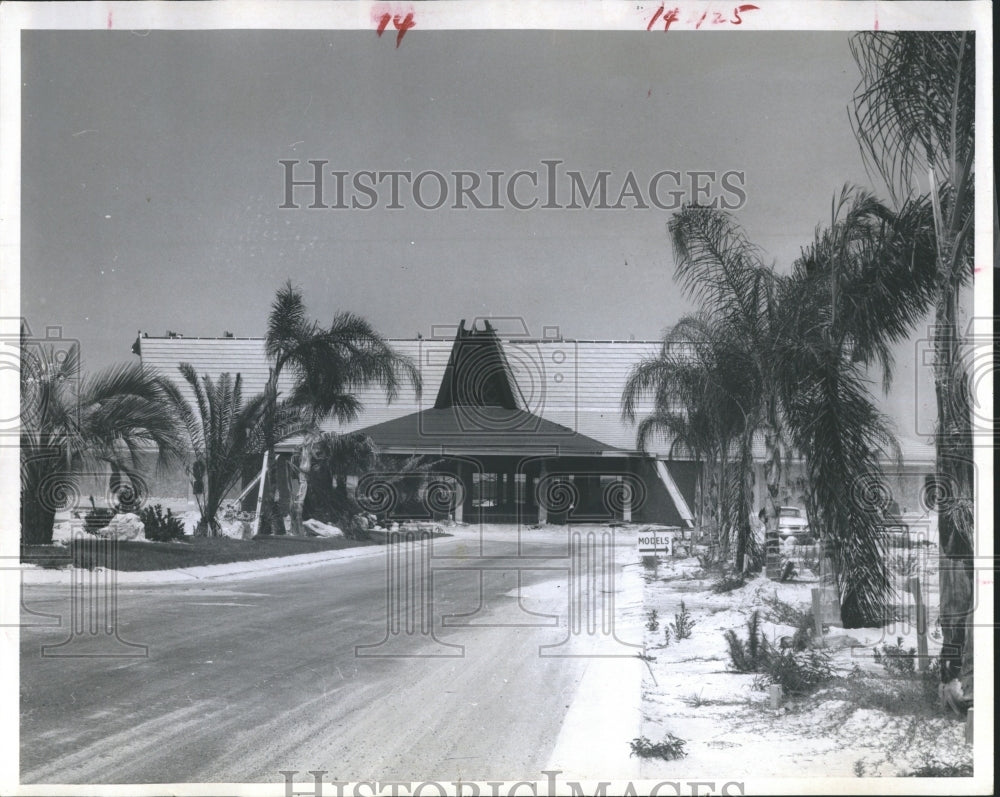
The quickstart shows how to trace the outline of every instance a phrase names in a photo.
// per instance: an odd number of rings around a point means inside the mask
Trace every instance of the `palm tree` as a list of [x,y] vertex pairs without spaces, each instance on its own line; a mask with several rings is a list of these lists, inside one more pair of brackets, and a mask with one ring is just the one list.
[[193,459],[190,465],[192,484],[201,515],[198,527],[198,534],[213,536],[219,532],[217,515],[222,502],[241,476],[245,462],[250,456],[260,453],[263,445],[262,422],[264,395],[259,394],[244,402],[240,373],[233,379],[229,373],[223,373],[215,382],[207,374],[200,377],[189,363],[182,363],[178,369],[193,393],[194,407],[178,394],[176,401],[177,412],[185,427]]
[[757,555],[751,521],[753,513],[754,441],[762,436],[768,446],[767,461],[768,491],[773,503],[776,496],[782,461],[786,458],[785,439],[770,376],[775,292],[781,280],[773,269],[763,264],[760,253],[727,212],[689,205],[675,214],[669,224],[676,265],[675,274],[685,292],[701,304],[702,310],[716,330],[715,334],[724,344],[725,361],[720,364],[730,375],[727,383],[736,386],[729,396],[740,418],[735,444],[735,463],[729,474],[726,522],[736,537],[736,568],[743,571],[747,554]]
[[379,458],[377,448],[370,437],[359,433],[347,434],[325,433],[316,440],[311,453],[313,466],[309,474],[308,492],[303,507],[303,513],[321,520],[341,522],[355,510],[348,493],[347,477],[365,473],[375,469]]
[[405,382],[410,382],[419,397],[421,385],[419,371],[410,359],[395,352],[365,319],[347,312],[338,313],[327,328],[308,320],[301,292],[288,281],[277,292],[269,317],[265,346],[270,363],[269,377],[265,389],[264,441],[271,461],[277,440],[278,380],[286,370],[291,372],[294,382],[286,401],[290,406],[301,409],[310,428],[299,448],[298,463],[299,479],[291,510],[292,534],[302,534],[302,515],[312,464],[312,449],[319,435],[319,423],[331,417],[342,423],[356,419],[363,407],[355,392],[358,388],[378,386],[389,402],[394,400]]
[[103,471],[110,466],[113,472],[139,482],[148,454],[155,451],[159,465],[169,465],[183,454],[183,440],[179,434],[171,396],[177,391],[170,381],[136,363],[109,367],[91,376],[81,378],[78,348],[57,354],[51,347],[26,344],[26,332],[22,327],[20,400],[21,404],[20,455],[22,543],[28,544],[51,544],[56,511],[78,499],[80,478],[87,472]]
[[636,435],[638,449],[647,451],[651,440],[660,435],[671,441],[670,452],[671,457],[682,447],[694,458],[705,463],[700,475],[700,492],[699,521],[704,524],[706,495],[714,491],[714,517],[718,524],[719,543],[728,551],[729,526],[722,522],[728,504],[726,490],[729,475],[728,460],[730,451],[742,428],[745,384],[734,361],[741,355],[731,340],[704,313],[682,317],[675,326],[665,333],[660,350],[656,356],[644,359],[633,367],[624,388],[622,398],[622,417],[629,422],[635,423],[637,405],[642,397],[651,395],[654,403],[653,411],[639,422]]
[[386,491],[379,498],[391,495],[394,499],[384,514],[391,518],[394,512],[405,511],[408,504],[412,504],[427,485],[431,469],[440,462],[418,455],[403,458],[381,456],[372,438],[360,433],[340,434],[330,432],[319,435],[312,449],[312,467],[309,477],[309,487],[303,513],[327,521],[343,524],[345,530],[350,528],[350,521],[355,513],[366,510],[364,498],[348,490],[348,476],[373,475],[368,492]]
[[973,664],[971,627],[974,590],[973,488],[971,393],[962,358],[965,342],[957,325],[960,294],[973,275],[975,116],[975,34],[967,31],[948,32],[888,32],[855,34],[850,45],[862,75],[853,100],[853,125],[864,156],[880,173],[894,197],[911,192],[919,176],[926,175],[933,209],[936,266],[935,283],[934,370],[937,407],[937,474],[949,497],[939,504],[940,574],[940,602],[943,642],[940,674],[945,682],[960,676],[966,697],[971,701]]
[[843,623],[847,628],[883,625],[892,595],[881,532],[884,475],[879,461],[899,452],[887,420],[877,409],[867,383],[868,369],[878,367],[887,390],[892,374],[891,344],[905,339],[913,324],[928,309],[933,285],[933,252],[927,203],[909,202],[897,216],[867,192],[845,188],[834,202],[830,228],[817,231],[815,240],[795,263],[791,279],[783,282],[779,293],[773,374],[786,420],[797,448],[805,454],[812,522],[832,559],[839,590]]

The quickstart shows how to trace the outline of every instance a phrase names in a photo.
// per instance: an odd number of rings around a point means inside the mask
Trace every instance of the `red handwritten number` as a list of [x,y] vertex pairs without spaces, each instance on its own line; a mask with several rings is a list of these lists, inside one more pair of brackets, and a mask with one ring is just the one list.
[[391,21],[398,32],[396,38],[396,47],[398,48],[405,33],[416,25],[411,11],[403,19],[399,14],[393,15],[389,13],[385,13],[380,17],[376,32],[379,38],[386,29]]
[[398,48],[406,31],[414,27],[416,23],[414,21],[412,12],[407,14],[405,18],[400,22],[399,15],[394,16],[393,23],[398,31],[396,42],[396,47]]
[[672,23],[678,21],[679,17],[679,8],[675,7],[665,13],[665,6],[661,5],[647,25],[647,31],[651,30],[662,15],[664,24],[664,30],[668,31]]
[[[679,21],[680,17],[680,11],[679,6],[667,11],[664,3],[659,7],[647,25],[648,32],[662,19],[664,25],[663,30],[669,31],[672,23]],[[750,11],[759,10],[758,6],[751,4],[743,4],[733,8],[733,18],[727,20],[720,11],[712,11],[711,24],[716,25],[730,23],[734,25],[743,24],[741,14]],[[700,28],[708,16],[709,12],[705,10],[695,24],[695,30]],[[693,16],[686,19],[688,24],[694,21]]]
[[745,4],[734,8],[733,15],[732,24],[737,25],[742,24],[742,20],[741,13],[760,9],[755,5],[749,4]]

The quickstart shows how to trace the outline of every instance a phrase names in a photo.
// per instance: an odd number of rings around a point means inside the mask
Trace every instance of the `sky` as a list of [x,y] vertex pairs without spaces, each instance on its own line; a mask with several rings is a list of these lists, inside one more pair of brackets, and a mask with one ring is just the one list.
[[[411,31],[400,44],[367,31],[27,31],[22,38],[22,193],[21,312],[35,330],[61,325],[65,337],[78,339],[87,369],[129,359],[135,333],[261,336],[276,288],[288,277],[302,288],[311,314],[322,322],[341,309],[361,313],[388,337],[428,336],[433,326],[481,316],[522,317],[532,335],[556,325],[564,336],[580,339],[654,339],[693,306],[672,279],[674,264],[666,231],[669,209],[421,209],[407,196],[404,209],[329,209],[284,209],[284,158],[302,161],[297,177],[309,175],[309,159],[328,160],[328,170],[474,171],[541,171],[544,159],[557,159],[589,181],[607,169],[614,196],[630,171],[641,185],[660,170],[742,171],[746,202],[733,215],[779,270],[787,270],[820,223],[829,223],[832,196],[846,183],[878,188],[865,171],[846,110],[859,76],[844,32],[677,33],[540,31]],[[912,379],[913,344],[901,347],[899,383]],[[912,406],[912,386],[891,402]]]

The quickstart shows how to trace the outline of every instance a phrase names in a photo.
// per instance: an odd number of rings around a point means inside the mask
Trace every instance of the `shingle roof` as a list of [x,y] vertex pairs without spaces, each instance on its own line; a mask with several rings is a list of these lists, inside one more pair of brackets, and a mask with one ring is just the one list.
[[528,452],[588,456],[616,453],[617,449],[565,427],[521,410],[496,407],[475,408],[467,407],[429,408],[363,429],[383,450],[420,453],[514,454]]
[[[603,341],[541,340],[525,339],[501,339],[503,350],[527,412],[615,449],[635,450],[635,427],[622,420],[620,412],[621,392],[632,366],[644,358],[656,355],[660,347],[659,341]],[[198,373],[216,377],[224,372],[241,373],[246,396],[263,390],[269,374],[263,338],[190,338],[140,337],[138,349],[144,365],[172,377],[177,375],[177,365],[188,361]],[[383,423],[432,407],[453,345],[453,337],[425,339],[391,339],[387,342],[399,353],[410,356],[418,366],[423,382],[423,398],[417,399],[411,390],[404,390],[390,406],[376,387],[356,391],[365,408],[358,420],[341,426],[330,420],[325,428],[345,432]],[[292,375],[285,371],[279,380],[278,391],[287,393],[292,385]],[[660,440],[651,445],[652,452],[666,455],[670,441]],[[652,410],[652,399],[637,406],[638,418]]]

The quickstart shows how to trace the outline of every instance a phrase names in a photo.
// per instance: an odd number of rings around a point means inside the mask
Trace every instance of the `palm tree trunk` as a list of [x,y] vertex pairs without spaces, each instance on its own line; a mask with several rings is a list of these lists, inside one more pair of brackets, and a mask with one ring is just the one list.
[[752,446],[753,426],[748,425],[748,429],[743,434],[740,443],[740,455],[736,486],[737,493],[735,497],[733,524],[736,537],[736,569],[739,574],[745,570],[746,560],[752,544],[750,537],[752,530],[750,524],[750,515],[752,511],[752,502],[750,484],[753,469]]
[[728,560],[730,545],[730,534],[725,528],[726,519],[725,510],[727,497],[726,495],[728,483],[728,466],[727,443],[723,443],[720,449],[720,457],[718,465],[716,499],[717,499],[716,514],[717,533],[719,537],[723,557]]
[[30,545],[48,545],[52,543],[54,527],[55,511],[32,496],[30,488],[22,491],[21,517],[22,521],[22,543]]
[[960,356],[955,289],[951,288],[942,298],[937,308],[935,335],[935,385],[938,413],[937,473],[942,500],[938,504],[940,574],[940,613],[942,633],[941,677],[944,683],[960,677],[967,700],[972,700],[973,669],[971,619],[974,600],[974,578],[971,505],[974,495],[970,411],[963,395],[965,374],[959,370]]
[[46,477],[58,471],[58,466],[51,465],[51,456],[43,455],[28,461],[22,469],[23,478],[20,491],[21,505],[21,544],[38,545],[51,545],[54,529],[55,513],[52,500],[47,500],[43,493]]
[[298,471],[298,485],[292,498],[290,510],[291,526],[291,535],[304,536],[303,517],[303,511],[308,489],[309,475],[312,469],[312,452],[314,441],[312,435],[307,435],[300,448]]

